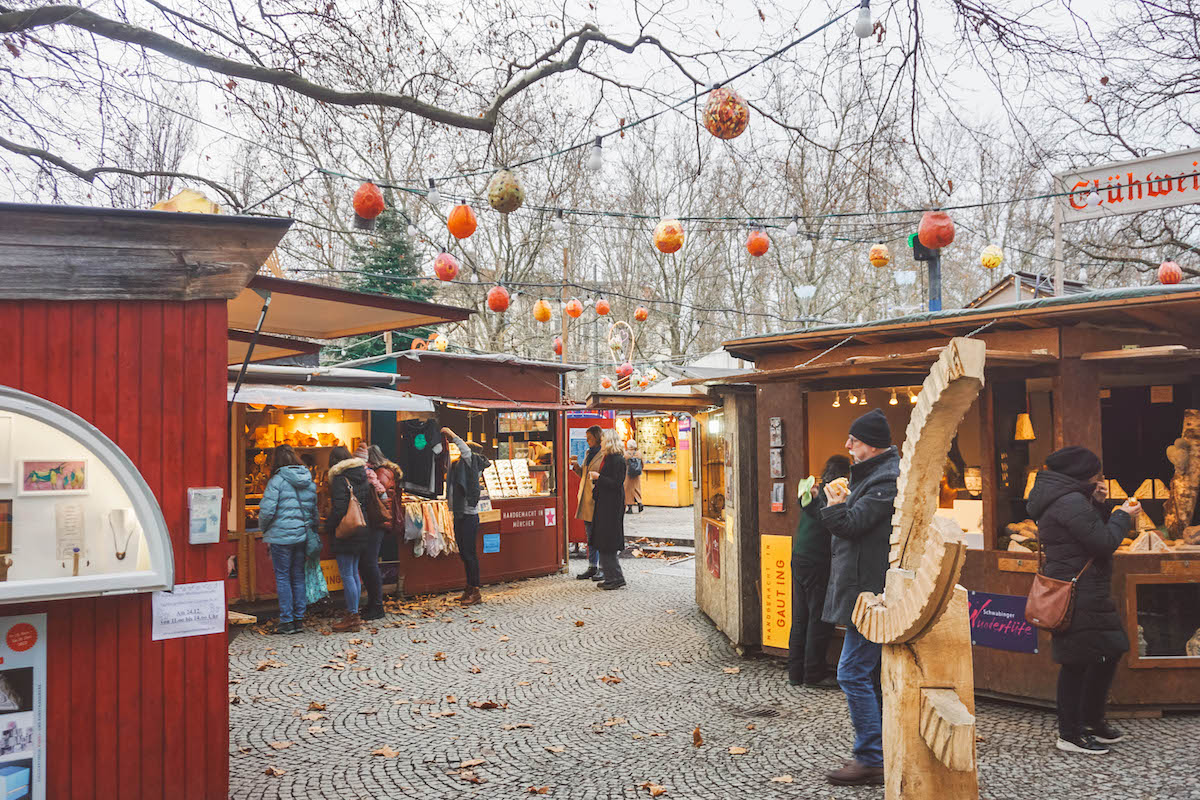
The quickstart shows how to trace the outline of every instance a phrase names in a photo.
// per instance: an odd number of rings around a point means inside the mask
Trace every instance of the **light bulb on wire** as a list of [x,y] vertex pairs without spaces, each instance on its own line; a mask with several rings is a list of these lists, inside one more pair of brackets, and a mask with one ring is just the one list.
[[416,226],[410,223],[407,227],[407,233],[410,239],[416,239],[419,235],[419,231]]
[[589,171],[596,172],[600,171],[603,166],[603,156],[602,137],[596,136],[586,163],[586,167]]
[[835,397],[832,404],[832,407],[837,408],[841,406],[840,399],[840,392],[835,390]]
[[433,178],[428,179],[428,189],[426,197],[427,202],[434,206],[438,206],[442,203],[442,198]]
[[560,209],[551,223],[551,229],[556,233],[561,234],[565,229],[565,224],[562,210]]
[[1102,203],[1099,193],[1093,188],[1091,192],[1087,195],[1086,202],[1086,206],[1089,208],[1099,208]]
[[891,389],[891,396],[889,401],[889,405],[897,405],[898,401],[895,388]]
[[793,238],[797,236],[798,232],[798,219],[794,216],[791,221],[786,227],[785,231],[788,236]]
[[869,4],[869,0],[862,0],[858,15],[853,26],[854,33],[861,39],[869,38],[872,34],[873,28]]

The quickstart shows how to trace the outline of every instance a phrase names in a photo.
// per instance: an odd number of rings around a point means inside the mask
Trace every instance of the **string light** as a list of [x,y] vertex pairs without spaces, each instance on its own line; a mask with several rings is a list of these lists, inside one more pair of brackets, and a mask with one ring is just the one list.
[[1102,201],[1099,194],[1095,188],[1093,188],[1086,198],[1085,202],[1085,206],[1089,208],[1100,208]]
[[551,229],[556,233],[560,234],[564,232],[566,226],[563,218],[563,214],[562,210],[558,210],[556,215],[551,224]]
[[891,396],[889,401],[889,405],[893,405],[893,406],[898,404],[897,394],[896,393],[896,389],[893,388],[891,391]]
[[839,408],[841,404],[840,401],[840,392],[835,390],[835,397],[832,404],[832,407]]
[[848,398],[850,404],[855,405],[859,403],[858,397],[854,394],[852,390],[848,392],[849,397]]
[[426,195],[426,199],[432,206],[438,206],[442,203],[442,198],[440,193],[433,178],[429,178],[428,181],[428,190]]
[[794,238],[798,235],[798,219],[794,216],[791,221],[787,226],[785,231],[788,236]]
[[416,239],[419,235],[419,231],[417,227],[413,224],[409,224],[407,227],[407,233],[410,239]]
[[862,0],[858,15],[854,24],[853,29],[856,36],[861,39],[865,39],[871,36],[873,31],[873,26],[869,4],[869,0]]
[[591,148],[589,156],[586,163],[586,167],[589,171],[596,172],[600,171],[603,166],[603,156],[602,137],[597,135]]

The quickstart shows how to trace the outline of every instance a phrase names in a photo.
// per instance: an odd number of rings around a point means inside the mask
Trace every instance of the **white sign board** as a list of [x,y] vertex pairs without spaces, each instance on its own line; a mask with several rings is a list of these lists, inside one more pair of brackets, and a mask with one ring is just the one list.
[[[1200,202],[1200,148],[1114,163],[1061,173],[1055,176],[1059,191],[1071,193],[1058,199],[1066,223],[1191,204]],[[1087,206],[1087,196],[1095,190],[1100,198],[1099,206]]]
[[214,581],[175,585],[174,591],[158,591],[152,593],[152,640],[163,640],[225,632],[227,614],[224,581]]
[[221,515],[221,508],[223,489],[219,487],[188,489],[189,519],[189,544],[211,544],[220,542],[222,534]]

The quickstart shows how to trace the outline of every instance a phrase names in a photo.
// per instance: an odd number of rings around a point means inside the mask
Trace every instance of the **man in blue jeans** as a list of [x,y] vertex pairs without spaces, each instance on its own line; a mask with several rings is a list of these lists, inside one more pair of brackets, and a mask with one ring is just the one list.
[[854,759],[825,777],[834,785],[884,784],[882,737],[882,699],[879,682],[881,646],[864,638],[853,625],[851,617],[858,595],[863,592],[882,593],[889,561],[890,526],[899,473],[899,453],[891,443],[890,427],[881,409],[875,409],[853,421],[845,445],[853,461],[849,486],[835,481],[825,486],[821,515],[822,524],[831,535],[831,571],[822,620],[847,628],[837,671],[838,682],[846,696],[851,720],[855,729]]

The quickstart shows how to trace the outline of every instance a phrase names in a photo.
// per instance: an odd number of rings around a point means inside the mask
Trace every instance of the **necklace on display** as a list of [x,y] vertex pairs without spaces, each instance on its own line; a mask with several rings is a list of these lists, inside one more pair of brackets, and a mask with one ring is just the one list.
[[[124,560],[127,554],[128,544],[133,534],[136,530],[136,525],[129,525],[130,519],[133,513],[131,509],[115,509],[109,512],[109,522],[112,533],[115,554],[118,560]],[[118,543],[118,529],[124,531],[124,539]]]

